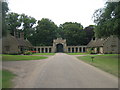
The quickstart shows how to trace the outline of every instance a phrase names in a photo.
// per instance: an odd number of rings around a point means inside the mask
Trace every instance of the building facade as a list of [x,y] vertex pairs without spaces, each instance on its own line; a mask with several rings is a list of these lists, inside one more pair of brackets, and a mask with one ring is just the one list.
[[58,52],[71,53],[84,52],[86,52],[86,46],[67,46],[67,44],[66,39],[58,38],[56,39],[54,39],[53,42],[53,46],[34,46],[34,50],[39,53],[54,53]]
[[2,38],[2,53],[5,54],[17,54],[22,53],[27,50],[29,51],[30,49],[30,51],[34,49],[32,45],[29,41],[24,39],[24,33],[21,33],[19,38],[18,36],[17,38],[17,35],[13,36],[12,35],[8,33],[7,35]]
[[88,43],[87,48],[88,53],[90,49],[94,51],[94,53],[99,53],[103,54],[112,53],[116,53],[114,54],[119,53],[120,53],[120,49],[118,48],[120,48],[119,43],[120,43],[120,39],[118,37],[114,36],[109,36],[111,37],[98,39],[96,38],[94,41],[93,39]]

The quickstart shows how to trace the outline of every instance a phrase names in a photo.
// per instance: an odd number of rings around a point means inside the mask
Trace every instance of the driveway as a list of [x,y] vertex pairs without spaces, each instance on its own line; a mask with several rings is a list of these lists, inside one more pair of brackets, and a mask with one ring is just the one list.
[[57,53],[53,56],[49,57],[49,58],[44,60],[26,61],[19,61],[7,62],[3,62],[3,68],[8,69],[12,71],[16,74],[19,75],[13,80],[15,84],[15,88],[118,88],[118,78],[99,69],[92,66],[88,64],[83,62],[84,61],[79,60],[75,57],[71,55],[69,55],[62,53]]

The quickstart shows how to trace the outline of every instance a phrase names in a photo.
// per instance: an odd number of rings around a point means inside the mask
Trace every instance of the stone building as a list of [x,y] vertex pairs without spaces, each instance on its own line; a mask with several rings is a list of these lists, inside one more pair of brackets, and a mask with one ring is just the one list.
[[32,46],[32,45],[28,40],[24,40],[24,33],[20,33],[20,37],[18,37],[18,34],[16,34],[13,36],[9,34],[5,37],[3,37],[2,42],[3,40],[2,47],[3,47],[2,50],[4,54],[13,54],[22,53],[26,50],[34,50],[38,53],[55,53],[59,52],[68,53],[82,53],[87,52],[92,49],[95,53],[102,53],[100,54],[107,53],[120,53],[119,49],[119,45],[118,44],[120,41],[117,37],[113,36],[111,36],[107,38],[97,39],[93,40],[93,39],[87,44],[89,45],[73,46],[67,46],[67,44],[66,39],[58,38],[53,40],[53,45],[51,46]]
[[18,35],[11,36],[13,35],[9,34],[8,34],[2,38],[2,53],[5,54],[15,54],[22,53],[26,50],[32,50],[33,48],[32,44],[27,40],[24,40],[24,35],[22,32],[19,38]]
[[58,52],[71,53],[84,52],[86,52],[86,46],[67,46],[67,44],[66,39],[58,38],[56,39],[54,39],[53,42],[53,46],[35,46],[34,49],[36,52],[41,53],[53,53]]
[[91,48],[94,52],[95,53],[102,53],[100,54],[107,53],[120,53],[119,48],[118,42],[119,43],[120,43],[120,39],[119,41],[118,37],[113,36],[109,36],[111,37],[98,39],[96,38],[94,41],[93,39],[88,43],[87,47],[87,51],[89,51]]

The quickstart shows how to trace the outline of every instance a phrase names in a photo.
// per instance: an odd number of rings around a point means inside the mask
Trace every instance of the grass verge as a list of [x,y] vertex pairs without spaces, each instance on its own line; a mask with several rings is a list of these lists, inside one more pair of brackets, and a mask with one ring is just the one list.
[[40,56],[36,56],[22,55],[2,55],[2,60],[5,61],[15,61],[28,60],[35,60],[46,59],[47,57]]
[[2,88],[12,88],[13,86],[12,79],[17,75],[15,75],[9,71],[5,70],[3,70],[2,73]]
[[[118,55],[116,54],[105,54],[103,55],[94,55],[80,56],[78,58],[83,61],[90,64],[103,70],[116,76],[120,77],[120,73],[118,71]],[[94,57],[93,62],[91,58],[91,57]]]
[[88,53],[66,53],[69,55],[88,55]]
[[55,53],[35,53],[32,55],[55,55]]

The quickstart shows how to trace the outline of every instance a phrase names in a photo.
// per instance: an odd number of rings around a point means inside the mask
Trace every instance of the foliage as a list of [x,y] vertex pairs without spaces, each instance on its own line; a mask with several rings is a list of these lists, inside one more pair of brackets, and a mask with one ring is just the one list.
[[25,50],[24,55],[32,55],[32,52],[30,51],[26,51]]
[[42,45],[40,46],[44,45],[42,46],[47,45],[52,45],[52,42],[54,38],[55,40],[56,36],[57,25],[54,24],[54,22],[46,18],[44,18],[38,21],[38,25],[36,26],[36,30],[34,34],[33,33],[33,37],[32,35],[29,39],[32,43],[32,44],[36,46],[37,45]]
[[96,37],[100,38],[103,37],[107,37],[111,35],[115,35],[119,37],[120,37],[119,33],[120,35],[120,2],[108,2],[107,1],[106,6],[107,7],[96,10],[93,16],[94,17],[94,21],[97,25],[95,29],[95,33]]
[[36,23],[36,19],[30,16],[24,15],[26,14],[22,14],[20,15],[20,19],[22,26],[22,31],[24,32],[24,36],[25,38],[29,38],[34,32],[35,29],[34,26]]
[[[2,2],[2,34],[4,37],[7,33],[7,29],[6,20],[6,15],[9,10],[8,5],[8,3],[6,2]],[[0,0],[0,2],[1,2],[1,1]]]
[[12,13],[8,13],[7,16],[7,20],[6,25],[7,23],[8,29],[9,29],[11,34],[14,36],[14,32],[15,34],[20,32],[24,32],[25,35],[24,36],[25,38],[29,38],[33,33],[34,31],[34,27],[33,27],[36,22],[35,18],[34,18],[30,16],[28,16],[24,14],[20,14],[11,12]]
[[[53,42],[53,39],[60,38],[60,37],[67,40],[67,44],[72,46],[75,45],[84,45],[88,44],[92,37],[93,39],[94,35],[94,27],[96,26],[91,25],[87,27],[83,28],[83,27],[80,23],[74,22],[66,22],[62,24],[58,27],[54,22],[47,18],[42,18],[42,19],[37,21],[36,19],[30,16],[24,14],[20,14],[11,12],[9,13],[8,13],[6,17],[6,21],[5,24],[7,28],[14,37],[15,34],[18,38],[20,37],[19,34],[20,32],[24,32],[24,36],[25,40],[26,38],[33,44],[31,45],[38,46],[51,46]],[[6,11],[7,13],[7,9],[6,7]],[[16,35],[17,33],[18,35]]]
[[[86,29],[84,30],[82,25],[80,23],[74,22],[76,23],[72,22],[65,22],[65,23],[60,25],[58,30],[59,30],[58,34],[59,32],[59,36],[61,36],[61,37],[66,39],[67,40],[67,44],[70,45],[86,45],[88,42],[87,37],[88,37],[86,32],[88,31]],[[91,41],[91,36],[90,39]]]
[[20,15],[16,13],[10,12],[12,13],[8,13],[7,16],[7,23],[6,21],[8,28],[9,32],[10,30],[11,35],[15,36],[14,35],[14,33],[16,33],[18,28],[21,26],[21,23],[19,19],[20,17]]
[[85,40],[86,44],[88,44],[94,36],[94,31],[95,25],[89,25],[89,26],[84,28],[84,30],[86,34]]
[[96,54],[94,50],[94,48],[89,48],[87,52],[90,54]]

